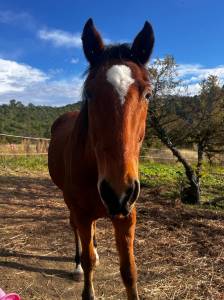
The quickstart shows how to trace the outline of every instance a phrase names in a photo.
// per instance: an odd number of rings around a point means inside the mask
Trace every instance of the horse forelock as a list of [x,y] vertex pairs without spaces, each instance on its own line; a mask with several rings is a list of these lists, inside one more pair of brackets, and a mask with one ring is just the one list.
[[118,60],[122,62],[129,61],[131,61],[142,67],[144,67],[133,55],[131,51],[131,45],[127,43],[122,43],[124,44],[106,45],[101,55],[99,56],[94,65],[90,65],[84,73],[84,76],[87,75],[92,71],[93,73],[97,71],[99,67],[103,66],[102,65],[114,60]]
[[112,61],[116,61],[119,64],[123,64],[124,66],[127,61],[132,62],[145,71],[146,71],[145,65],[140,64],[133,56],[131,50],[131,45],[127,43],[122,44],[110,45],[109,45],[105,47],[105,48],[103,52],[99,57],[97,61],[97,63],[92,66],[90,65],[84,73],[83,75],[86,76],[86,79],[83,86],[82,99],[83,104],[88,99],[88,95],[87,88],[89,79],[93,79],[95,76],[100,67],[110,65]]

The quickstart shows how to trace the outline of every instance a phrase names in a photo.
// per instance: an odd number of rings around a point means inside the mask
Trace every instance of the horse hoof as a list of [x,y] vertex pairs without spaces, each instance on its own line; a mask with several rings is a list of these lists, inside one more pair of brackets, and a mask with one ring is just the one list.
[[83,278],[83,274],[74,272],[73,275],[73,280],[76,282],[81,282]]
[[78,282],[82,281],[83,277],[83,270],[81,266],[82,265],[78,265],[75,270],[73,274],[73,277],[74,281]]
[[87,293],[83,293],[82,296],[82,300],[96,300],[95,296],[91,293],[92,294]]

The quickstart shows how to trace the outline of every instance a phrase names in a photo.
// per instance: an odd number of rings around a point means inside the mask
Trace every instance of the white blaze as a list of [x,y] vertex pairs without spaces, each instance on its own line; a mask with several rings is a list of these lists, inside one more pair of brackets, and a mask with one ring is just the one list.
[[113,85],[116,90],[118,94],[122,104],[124,104],[125,101],[125,97],[128,91],[129,87],[134,81],[134,80],[132,77],[131,70],[128,66],[124,65],[114,65],[109,69],[108,70],[106,75],[107,77],[107,81],[111,83]]

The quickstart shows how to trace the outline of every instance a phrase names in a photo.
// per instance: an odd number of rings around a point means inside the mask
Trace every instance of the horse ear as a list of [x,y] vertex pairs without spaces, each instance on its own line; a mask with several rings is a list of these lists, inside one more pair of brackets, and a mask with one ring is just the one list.
[[82,40],[84,53],[87,59],[91,65],[94,65],[97,61],[101,53],[103,52],[104,48],[104,44],[102,39],[99,33],[96,29],[94,25],[93,20],[90,18],[86,23],[83,30],[82,36]]
[[149,59],[153,49],[154,43],[154,34],[153,29],[151,25],[148,21],[146,21],[143,28],[138,34],[135,38],[132,45],[131,49],[133,58],[143,65],[147,63]]

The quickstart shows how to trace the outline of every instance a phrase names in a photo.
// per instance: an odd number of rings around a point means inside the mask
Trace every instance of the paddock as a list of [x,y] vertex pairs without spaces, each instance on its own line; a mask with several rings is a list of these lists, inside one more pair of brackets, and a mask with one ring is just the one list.
[[[68,212],[65,206],[60,192],[51,182],[46,172],[10,172],[6,169],[2,169],[0,179],[0,207],[1,211],[0,222],[0,286],[9,291],[15,291],[21,295],[23,300],[52,300],[58,299],[69,300],[80,299],[82,283],[73,282],[72,273],[74,269],[74,237],[69,225]],[[224,212],[183,207],[179,202],[174,206],[169,198],[165,198],[158,188],[142,188],[141,196],[137,202],[137,223],[135,247],[136,259],[138,270],[138,283],[140,299],[192,299],[224,299],[224,285],[223,281],[224,267]],[[100,264],[96,269],[94,280],[95,288],[98,299],[126,299],[125,290],[120,279],[118,257],[112,232],[112,227],[109,220],[104,219],[97,221],[97,235]]]

